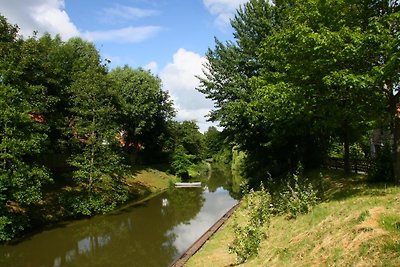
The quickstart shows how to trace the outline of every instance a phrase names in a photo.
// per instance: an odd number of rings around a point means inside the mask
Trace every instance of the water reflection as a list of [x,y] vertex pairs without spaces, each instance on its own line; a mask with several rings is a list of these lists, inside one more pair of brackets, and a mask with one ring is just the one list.
[[194,240],[198,239],[202,234],[208,230],[208,228],[216,222],[216,218],[222,217],[236,202],[234,199],[225,197],[227,191],[221,188],[215,189],[214,193],[210,192],[207,189],[204,193],[206,200],[203,207],[197,215],[188,223],[181,223],[175,226],[171,231],[176,237],[173,243],[175,248],[181,253],[182,253],[192,244]]
[[[51,266],[55,267],[68,266],[167,266],[183,252],[199,237],[220,217],[236,203],[227,190],[226,179],[221,179],[221,173],[213,169],[213,174],[205,188],[189,188],[175,189],[161,194],[141,204],[124,208],[113,214],[105,216],[100,216],[87,220],[77,221],[55,229],[44,231],[14,245],[0,246],[0,266]],[[218,186],[215,179],[223,183]]]

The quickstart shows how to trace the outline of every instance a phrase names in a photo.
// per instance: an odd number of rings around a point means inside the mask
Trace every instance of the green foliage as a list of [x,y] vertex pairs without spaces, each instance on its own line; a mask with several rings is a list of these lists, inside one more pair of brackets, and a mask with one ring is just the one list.
[[205,158],[214,158],[223,148],[223,140],[222,133],[218,131],[216,127],[212,126],[208,128],[208,129],[204,134],[204,144],[205,150],[204,154]]
[[309,213],[317,203],[318,200],[317,193],[312,184],[305,178],[301,176],[301,168],[294,173],[287,176],[286,186],[282,187],[279,192],[276,193],[276,197],[274,197],[273,205],[274,211],[280,214],[287,214],[289,218],[295,218],[299,215]]
[[65,193],[60,196],[60,201],[68,213],[70,215],[74,217],[85,216],[91,216],[97,214],[104,214],[113,210],[120,204],[124,202],[128,199],[126,189],[124,185],[120,184],[116,184],[115,177],[110,177],[104,176],[103,179],[104,182],[101,187],[97,188],[94,192],[90,193],[83,191],[74,191]]
[[167,123],[174,115],[174,110],[170,99],[168,93],[163,91],[161,87],[161,81],[158,77],[153,75],[148,71],[141,69],[133,69],[127,66],[122,67],[118,67],[112,70],[108,75],[113,83],[113,91],[116,96],[118,104],[118,119],[124,143],[124,149],[129,153],[134,153],[140,151],[144,152],[149,151],[153,153],[161,151],[165,145],[166,140],[163,136],[167,131]]
[[189,177],[188,169],[193,165],[201,161],[204,157],[204,144],[203,135],[194,121],[184,121],[182,122],[170,122],[169,127],[170,137],[168,141],[169,143],[168,147],[170,150],[170,154],[171,172],[179,176],[184,179],[188,179]]
[[[355,143],[351,145],[350,144],[349,150],[350,148],[350,158],[352,159],[360,160],[364,160],[368,159],[360,143]],[[329,157],[338,158],[344,158],[344,149],[343,144],[342,144],[338,142],[333,142],[331,145],[328,153]]]
[[252,189],[246,194],[243,196],[242,203],[243,220],[246,222],[243,222],[236,217],[234,226],[233,226],[235,237],[234,241],[229,247],[229,252],[236,254],[237,264],[240,264],[245,262],[251,257],[258,254],[261,241],[266,238],[265,227],[269,227],[270,217],[270,208],[271,198],[261,183],[260,190],[256,191]]
[[43,107],[36,101],[38,96],[43,93],[43,86],[33,84],[21,77],[26,66],[25,61],[31,59],[24,52],[23,41],[16,36],[18,28],[8,24],[4,18],[0,17],[0,70],[0,241],[8,240],[19,234],[28,226],[29,221],[28,210],[42,200],[42,187],[51,181],[49,172],[38,159],[45,149],[47,138],[47,127],[35,120],[35,115],[43,111]]
[[174,151],[172,154],[171,159],[171,172],[181,178],[185,180],[189,179],[189,175],[188,171],[189,169],[193,164],[193,156],[186,153],[186,151],[183,146],[178,146]]
[[[356,153],[355,157],[363,156],[359,147],[348,148],[351,144],[358,143],[372,128],[373,122],[388,116],[387,107],[391,103],[386,97],[395,91],[392,83],[398,84],[398,74],[392,72],[397,52],[384,50],[398,45],[396,16],[394,10],[398,10],[398,3],[380,3],[379,8],[371,2],[355,1],[350,3],[341,0],[319,1],[278,1],[273,4],[268,1],[254,0],[246,3],[238,11],[231,23],[234,29],[235,42],[222,43],[217,40],[214,48],[208,51],[205,78],[200,79],[200,86],[198,90],[214,101],[216,109],[211,113],[211,120],[220,121],[230,141],[234,141],[248,156],[250,163],[246,167],[248,175],[258,180],[267,171],[277,177],[295,167],[295,163],[299,161],[307,168],[321,164],[328,152],[329,140],[338,140],[345,148],[345,159],[348,164],[351,150]],[[384,68],[391,79],[382,80]],[[383,72],[378,75],[377,69]]]
[[377,150],[376,156],[372,159],[372,165],[370,170],[368,176],[369,181],[374,182],[382,182],[389,183],[393,182],[394,178],[393,169],[393,161],[392,152],[391,148],[389,144],[385,144],[384,146]]
[[[95,54],[93,46],[82,41],[80,45],[82,53],[82,57],[92,56],[94,64],[89,66],[87,61],[86,68],[75,74],[74,81],[68,89],[71,99],[69,111],[70,115],[69,129],[71,138],[70,143],[74,145],[72,154],[69,162],[73,169],[72,176],[75,182],[81,189],[82,197],[78,197],[74,202],[73,209],[75,213],[79,214],[90,215],[100,212],[104,212],[113,208],[120,198],[114,198],[119,194],[114,194],[114,187],[118,187],[122,182],[121,172],[124,166],[121,161],[121,157],[118,152],[118,141],[116,137],[119,133],[119,128],[116,122],[117,114],[117,107],[116,100],[110,89],[110,83],[102,67],[98,65],[98,60],[94,60]],[[122,195],[122,200],[126,199],[127,191],[117,192]],[[79,40],[75,40],[76,46]],[[82,52],[86,50],[86,54]]]
[[233,147],[232,150],[232,156],[231,169],[233,173],[241,175],[242,174],[245,167],[245,161],[247,156],[245,152],[239,150],[238,147]]
[[[141,69],[135,70],[128,67],[118,68],[108,73],[106,64],[102,63],[99,53],[94,44],[78,38],[72,38],[65,42],[58,36],[53,38],[48,33],[39,38],[35,32],[31,37],[23,39],[18,36],[18,26],[11,26],[4,17],[0,16],[0,241],[11,239],[33,225],[40,225],[41,220],[34,217],[32,210],[43,204],[43,187],[55,177],[57,186],[68,183],[68,188],[61,188],[68,193],[61,196],[61,203],[71,216],[82,215],[90,215],[107,212],[127,200],[127,189],[124,184],[123,173],[126,167],[123,163],[123,158],[130,156],[130,148],[141,148],[151,152],[160,152],[167,150],[166,143],[168,136],[167,124],[174,114],[172,103],[167,93],[162,91],[160,79]],[[190,141],[186,140],[185,147],[191,161],[195,158],[199,161],[202,151],[196,145],[202,146],[201,134],[193,139],[194,148],[189,148]],[[63,155],[55,159],[50,159],[56,152]]]
[[225,164],[230,165],[232,160],[233,155],[232,154],[232,147],[229,145],[224,145],[222,149],[215,155],[214,154],[213,159],[217,162]]

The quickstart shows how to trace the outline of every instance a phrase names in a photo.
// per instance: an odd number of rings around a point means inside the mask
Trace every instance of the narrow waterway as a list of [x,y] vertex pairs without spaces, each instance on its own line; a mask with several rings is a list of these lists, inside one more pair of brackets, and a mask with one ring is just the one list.
[[0,266],[16,266],[54,267],[69,266],[167,266],[176,259],[198,238],[237,202],[231,190],[232,180],[228,172],[220,168],[213,168],[211,177],[204,181],[202,188],[189,188],[171,189],[139,204],[131,205],[109,215],[99,216],[86,220],[76,221],[29,237],[15,244],[0,246]]

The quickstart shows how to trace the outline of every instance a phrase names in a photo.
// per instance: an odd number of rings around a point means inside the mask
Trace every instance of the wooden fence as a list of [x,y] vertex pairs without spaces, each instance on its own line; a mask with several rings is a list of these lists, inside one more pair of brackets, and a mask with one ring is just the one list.
[[[350,166],[352,171],[356,173],[368,173],[371,167],[371,162],[366,160],[350,160]],[[328,168],[335,169],[344,169],[344,160],[339,158],[328,158],[330,159],[326,160],[325,164]]]

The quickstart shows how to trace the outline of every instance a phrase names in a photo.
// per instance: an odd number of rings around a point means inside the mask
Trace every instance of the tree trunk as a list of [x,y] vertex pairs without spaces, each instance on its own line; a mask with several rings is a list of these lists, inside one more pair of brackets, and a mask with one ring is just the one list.
[[391,128],[393,136],[392,153],[393,167],[393,171],[394,179],[395,183],[400,184],[400,111],[399,92],[395,93],[393,91],[393,82],[387,81],[384,88],[387,93],[389,97],[390,108],[392,119],[391,124]]
[[395,182],[400,185],[400,119],[398,115],[397,114],[394,120],[394,124],[393,141],[393,171]]
[[395,96],[393,96],[392,106],[392,110],[394,110],[393,129],[393,169],[394,179],[397,184],[400,184],[400,102],[399,104]]
[[350,139],[349,130],[347,124],[345,124],[344,131],[345,131],[344,134],[344,170],[346,174],[351,174],[350,155]]

